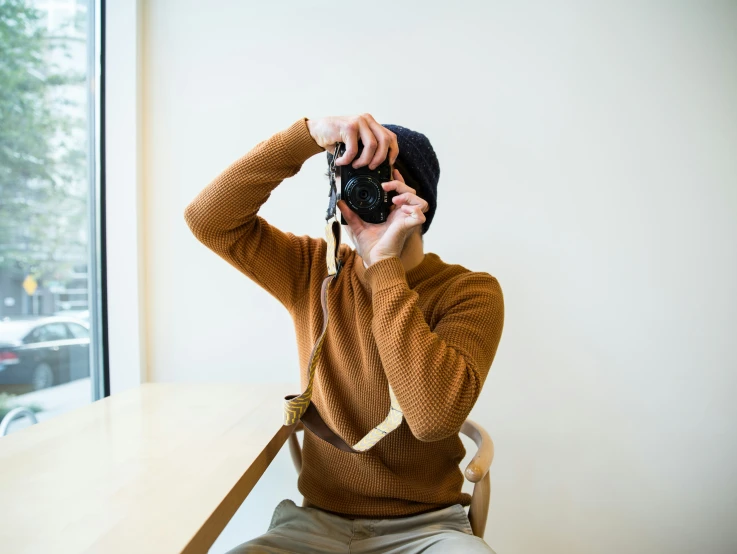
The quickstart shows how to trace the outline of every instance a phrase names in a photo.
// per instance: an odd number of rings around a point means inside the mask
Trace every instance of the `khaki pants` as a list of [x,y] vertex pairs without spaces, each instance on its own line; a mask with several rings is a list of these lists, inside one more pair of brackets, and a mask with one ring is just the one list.
[[291,499],[285,499],[278,504],[274,512],[270,526],[266,533],[231,550],[229,554],[255,553],[274,554],[297,553],[344,554],[398,554],[433,553],[494,554],[493,550],[481,539],[473,535],[464,508],[459,504],[431,512],[401,518],[383,519],[351,519],[338,516],[316,508],[298,507]]

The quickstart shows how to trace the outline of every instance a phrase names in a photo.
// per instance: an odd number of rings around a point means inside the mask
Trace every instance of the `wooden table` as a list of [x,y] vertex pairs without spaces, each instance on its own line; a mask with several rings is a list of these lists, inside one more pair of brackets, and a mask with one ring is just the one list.
[[146,384],[137,389],[117,394],[51,420],[0,438],[0,551],[4,553],[64,553],[97,552],[106,554],[206,552],[254,486],[289,436],[292,428],[282,426],[282,400],[286,394],[299,392],[298,385],[170,384]]

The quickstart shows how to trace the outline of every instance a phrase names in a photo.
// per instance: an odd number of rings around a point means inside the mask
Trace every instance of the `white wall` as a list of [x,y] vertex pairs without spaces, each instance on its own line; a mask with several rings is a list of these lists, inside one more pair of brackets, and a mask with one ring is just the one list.
[[[492,499],[487,541],[502,553],[737,552],[736,352],[737,320],[737,6],[728,2],[612,3],[608,6],[506,2],[269,2],[149,0],[144,8],[144,160],[148,379],[155,381],[296,381],[297,356],[290,317],[274,299],[198,243],[189,233],[181,213],[195,194],[239,155],[300,117],[370,112],[382,123],[398,123],[427,133],[442,164],[439,208],[425,246],[447,261],[496,275],[504,288],[507,312],[504,336],[490,376],[472,415],[492,433],[498,451],[492,470]],[[317,156],[274,192],[261,214],[284,230],[321,236],[327,197],[323,156]],[[265,531],[275,504],[286,495],[300,501],[287,456],[280,456],[216,545],[215,552]]]

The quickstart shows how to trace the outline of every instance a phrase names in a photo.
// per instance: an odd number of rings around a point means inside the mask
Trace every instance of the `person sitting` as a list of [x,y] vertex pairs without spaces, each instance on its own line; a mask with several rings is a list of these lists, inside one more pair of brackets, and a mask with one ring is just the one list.
[[[327,275],[327,240],[283,232],[257,214],[279,183],[298,173],[306,160],[324,150],[336,166],[376,168],[388,158],[394,168],[392,178],[382,184],[383,190],[396,192],[387,220],[382,224],[367,223],[342,200],[337,203],[353,246],[339,244],[340,273],[329,286],[330,318],[310,398],[329,428],[350,444],[355,444],[385,418],[391,407],[390,390],[401,408],[402,422],[367,451],[347,453],[307,430],[304,435],[302,468],[297,482],[305,504],[299,507],[288,498],[277,504],[268,532],[235,548],[232,552],[337,552],[368,553],[494,552],[483,540],[473,535],[464,509],[471,497],[462,491],[463,477],[459,465],[466,453],[458,432],[477,400],[495,356],[503,328],[504,306],[501,287],[492,275],[445,262],[438,254],[424,251],[424,237],[435,215],[440,165],[428,137],[400,125],[381,125],[369,114],[311,119],[304,117],[260,143],[229,166],[198,194],[185,210],[185,221],[200,241],[271,294],[288,310],[294,322],[303,386],[308,382],[308,360],[322,329],[321,286]],[[333,160],[337,143],[345,144],[345,153]],[[358,158],[359,138],[363,150]]]

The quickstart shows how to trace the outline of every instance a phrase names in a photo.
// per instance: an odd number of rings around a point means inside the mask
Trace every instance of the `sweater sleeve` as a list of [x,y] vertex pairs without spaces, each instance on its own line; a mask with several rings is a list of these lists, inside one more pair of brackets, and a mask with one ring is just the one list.
[[282,232],[257,215],[259,208],[269,197],[272,191],[285,179],[297,174],[306,160],[323,149],[312,138],[307,127],[307,118],[301,118],[286,129],[261,142],[229,166],[201,191],[185,210],[185,220],[197,239],[270,293],[290,310],[308,286],[311,265],[319,262],[316,258],[324,240]]
[[460,277],[448,288],[443,297],[443,314],[432,331],[418,306],[418,294],[409,288],[400,258],[392,257],[377,262],[366,270],[365,276],[372,290],[373,315],[372,328],[387,379],[395,393],[413,435],[421,441],[436,441],[457,434],[476,401],[494,358],[503,328],[504,310],[502,291],[496,279],[487,273],[471,272]]

